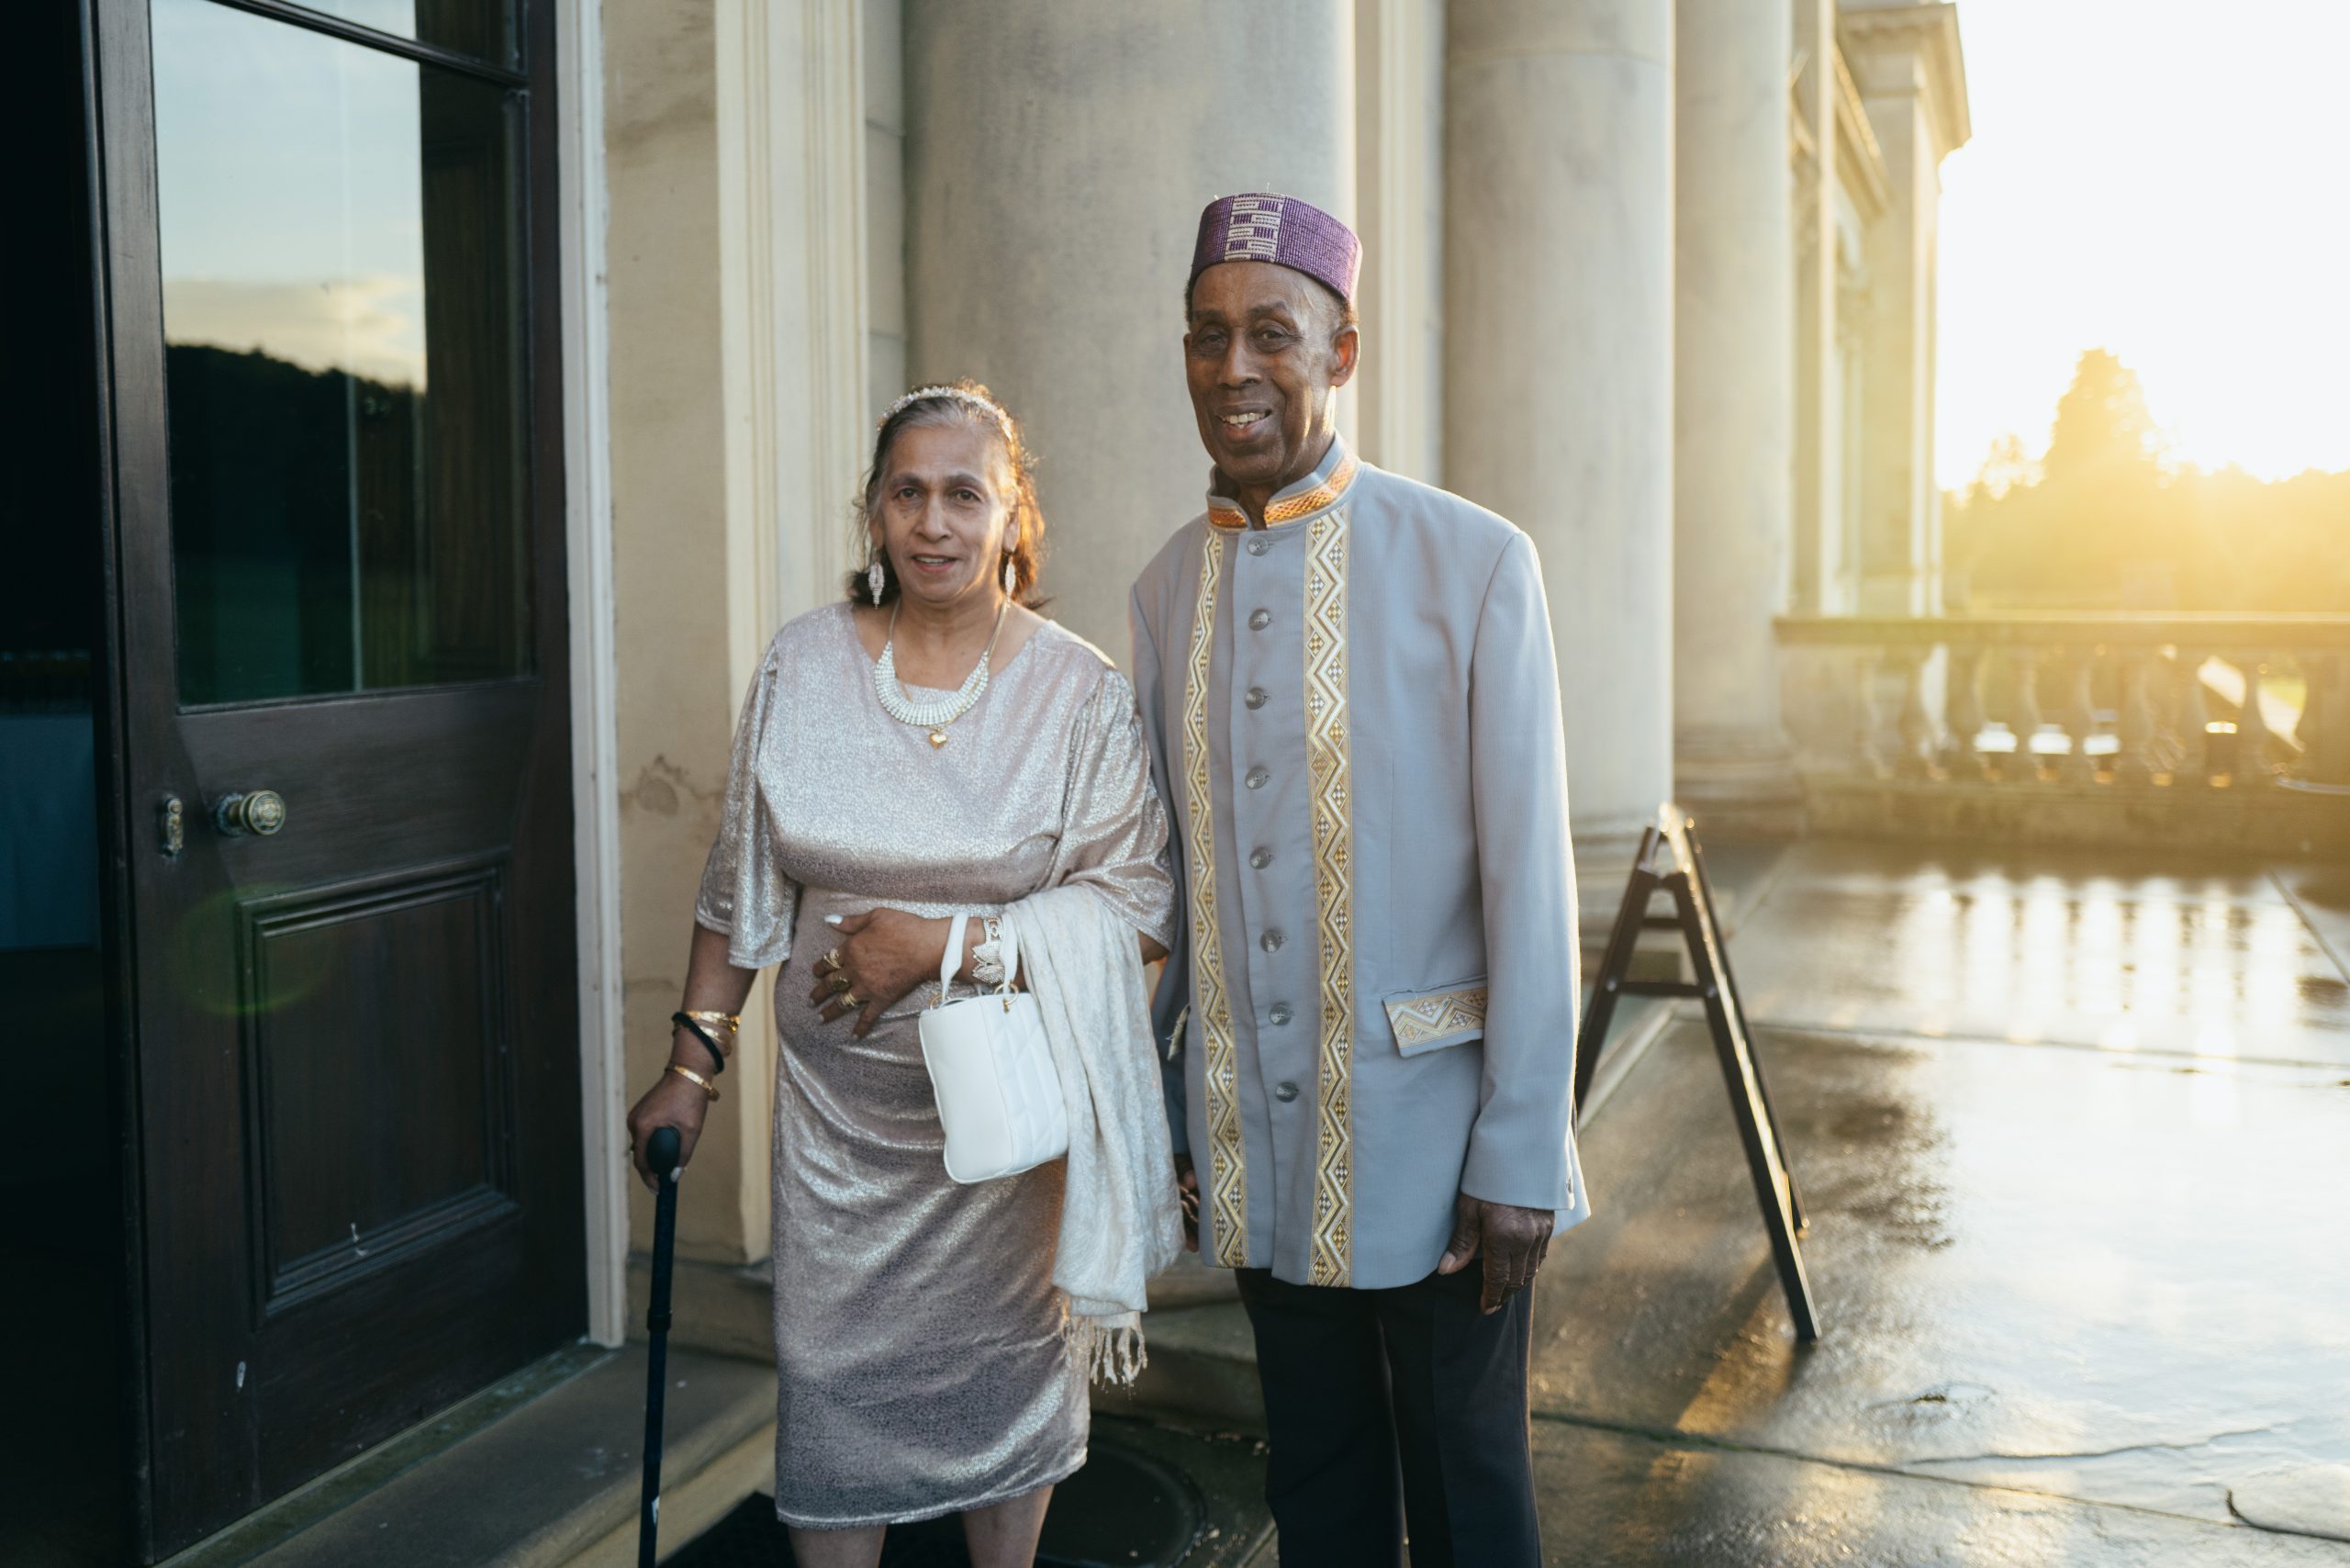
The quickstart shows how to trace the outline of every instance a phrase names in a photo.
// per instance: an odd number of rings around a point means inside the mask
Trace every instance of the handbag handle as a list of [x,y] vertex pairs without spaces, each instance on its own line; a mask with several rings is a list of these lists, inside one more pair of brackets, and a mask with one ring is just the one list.
[[[964,941],[978,915],[964,909],[948,915],[947,951],[937,961],[937,1000],[943,1007],[947,1000],[947,991],[954,984],[954,975],[964,964]],[[996,938],[996,952],[1003,956],[1003,984],[995,990],[1010,990],[1020,976],[1020,936],[1013,926],[1013,912],[1006,910],[995,919],[1000,931]]]
[[1019,948],[1015,926],[1011,912],[1008,907],[999,917],[1000,929],[998,941],[999,954],[1004,969],[1004,979],[999,990],[1010,992],[1017,979],[1019,969]]
[[944,1004],[955,976],[961,967],[967,937],[968,924],[971,916],[966,912],[957,911],[950,915],[950,933],[940,968],[940,1005]]
[[[950,932],[940,969],[940,1002],[942,1005],[962,964],[968,922],[977,916],[958,910],[950,916]],[[1008,909],[998,917],[1000,931],[998,945],[1005,977],[999,990],[1011,991],[1018,976],[1019,950],[1014,924]]]

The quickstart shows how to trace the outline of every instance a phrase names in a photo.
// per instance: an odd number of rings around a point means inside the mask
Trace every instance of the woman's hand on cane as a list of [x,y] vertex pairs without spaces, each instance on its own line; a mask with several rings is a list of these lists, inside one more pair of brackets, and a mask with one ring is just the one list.
[[648,1190],[658,1190],[658,1182],[647,1163],[646,1150],[653,1130],[663,1126],[676,1128],[680,1137],[679,1169],[689,1163],[711,1102],[706,1091],[688,1079],[665,1070],[658,1082],[641,1098],[628,1114],[627,1124],[631,1140],[630,1158],[638,1176]]

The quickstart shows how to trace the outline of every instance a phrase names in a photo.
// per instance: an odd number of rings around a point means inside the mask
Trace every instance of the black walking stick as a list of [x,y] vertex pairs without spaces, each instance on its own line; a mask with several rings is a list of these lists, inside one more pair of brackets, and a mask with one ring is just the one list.
[[639,1568],[654,1568],[656,1557],[666,1381],[666,1338],[669,1327],[680,1138],[676,1128],[663,1126],[649,1135],[645,1158],[658,1182],[647,1325],[649,1336],[643,1488],[640,1511]]

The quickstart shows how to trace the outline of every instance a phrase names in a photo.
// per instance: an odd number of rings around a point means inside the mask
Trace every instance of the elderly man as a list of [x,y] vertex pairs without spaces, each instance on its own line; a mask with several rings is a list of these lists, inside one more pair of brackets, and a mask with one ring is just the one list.
[[1295,197],[1262,194],[1220,198],[1203,214],[1187,296],[1186,371],[1201,438],[1214,462],[1206,509],[1162,548],[1132,591],[1136,679],[1158,779],[1175,824],[1185,917],[1155,1006],[1161,1037],[1181,1047],[1168,1084],[1179,1164],[1206,1257],[1234,1270],[1254,1331],[1271,1438],[1269,1491],[1285,1566],[1401,1564],[1406,1518],[1415,1568],[1539,1562],[1527,1426],[1532,1281],[1551,1236],[1589,1214],[1569,1118],[1578,990],[1575,905],[1556,666],[1537,552],[1524,532],[1471,502],[1360,463],[1337,436],[1333,400],[1357,367],[1359,241],[1343,224]]

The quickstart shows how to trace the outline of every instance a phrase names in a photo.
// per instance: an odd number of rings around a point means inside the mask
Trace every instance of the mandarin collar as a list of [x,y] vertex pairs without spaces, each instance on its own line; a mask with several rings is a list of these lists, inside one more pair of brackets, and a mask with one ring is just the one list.
[[[1337,503],[1345,494],[1360,470],[1342,436],[1334,434],[1329,449],[1312,473],[1276,493],[1265,509],[1265,528],[1275,529],[1305,520]],[[1253,526],[1244,510],[1225,491],[1226,482],[1220,471],[1212,468],[1207,502],[1209,521],[1218,529],[1246,531]]]

